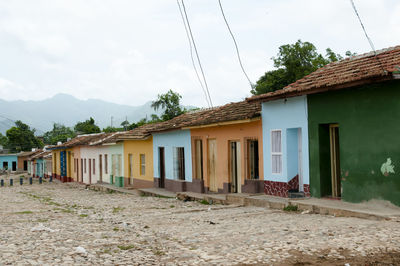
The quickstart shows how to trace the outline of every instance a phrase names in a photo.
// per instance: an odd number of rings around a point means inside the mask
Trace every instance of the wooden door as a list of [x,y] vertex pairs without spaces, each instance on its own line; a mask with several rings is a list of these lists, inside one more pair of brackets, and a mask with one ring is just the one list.
[[91,159],[89,159],[89,184],[91,184],[92,170],[91,165],[92,167],[91,163]]
[[81,181],[83,184],[83,174],[84,164],[83,166],[84,162],[82,158],[81,160]]
[[231,192],[234,193],[241,193],[241,165],[240,142],[236,141],[231,141],[230,144],[230,174]]
[[164,147],[159,147],[159,173],[160,181],[159,186],[160,188],[164,188],[165,186],[165,154]]
[[209,139],[208,142],[208,166],[209,186],[209,190],[212,192],[218,192],[217,174],[216,169],[217,152],[216,141],[215,139]]
[[102,176],[103,172],[102,167],[102,156],[100,153],[99,158],[99,182],[102,183]]
[[340,164],[339,143],[339,128],[338,124],[331,124],[330,126],[329,124],[330,146],[330,151],[331,171],[331,175],[332,193],[332,197],[341,197],[341,190],[340,169]]

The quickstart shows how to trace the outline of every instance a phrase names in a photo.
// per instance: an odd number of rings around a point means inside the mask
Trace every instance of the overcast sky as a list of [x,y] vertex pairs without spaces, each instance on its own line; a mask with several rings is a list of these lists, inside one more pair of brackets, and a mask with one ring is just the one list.
[[[187,105],[206,106],[206,102],[192,67],[188,44],[176,0],[14,0],[4,1],[0,2],[0,98],[11,100],[38,100],[50,97],[58,93],[67,93],[81,99],[95,98],[122,104],[139,105],[156,98],[157,94],[173,89],[183,95],[183,103]],[[271,57],[277,55],[279,45],[294,43],[298,39],[314,43],[322,54],[328,46],[341,55],[347,50],[360,54],[371,50],[348,0],[222,0],[226,16],[235,35],[241,52],[243,63],[252,81],[256,81],[266,71],[273,69]],[[239,67],[232,41],[222,18],[217,0],[186,0],[186,5],[193,32],[208,82],[212,99],[215,105],[241,100],[250,95],[250,88]],[[367,30],[377,49],[384,48],[400,44],[400,0],[354,0]]]

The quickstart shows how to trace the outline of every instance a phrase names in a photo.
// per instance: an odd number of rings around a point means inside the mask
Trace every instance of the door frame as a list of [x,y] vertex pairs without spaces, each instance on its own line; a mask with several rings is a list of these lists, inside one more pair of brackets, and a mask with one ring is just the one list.
[[[228,165],[229,169],[229,175],[231,184],[230,191],[232,193],[241,193],[242,178],[241,171],[241,144],[240,140],[230,140],[229,143],[229,161]],[[235,144],[235,148],[234,152],[232,149],[234,147],[231,145]],[[233,161],[232,156],[235,156],[234,161]],[[235,171],[233,171],[233,167],[235,167]],[[232,165],[233,162],[235,164],[235,166]]]
[[102,154],[99,154],[99,182],[102,183],[103,179],[102,180],[103,176],[102,167],[103,169],[102,164],[103,166],[102,161],[103,157],[102,159]]
[[[217,172],[216,168],[217,170],[217,142],[216,138],[211,138],[207,140],[207,165],[208,179],[209,191],[212,192],[218,192],[218,187]],[[213,163],[214,165],[214,170],[213,181],[212,183],[211,166],[211,159],[210,161],[211,154],[210,143],[213,142],[215,143],[214,152],[214,159],[215,159]],[[213,183],[213,187],[212,185]]]
[[341,196],[341,191],[340,168],[340,157],[339,134],[339,124],[329,124],[329,130],[330,150],[330,154],[331,174],[331,178],[332,194],[331,192],[332,197],[336,198],[340,198]]
[[159,176],[160,178],[159,183],[159,187],[161,188],[165,188],[165,147],[158,147],[159,163]]

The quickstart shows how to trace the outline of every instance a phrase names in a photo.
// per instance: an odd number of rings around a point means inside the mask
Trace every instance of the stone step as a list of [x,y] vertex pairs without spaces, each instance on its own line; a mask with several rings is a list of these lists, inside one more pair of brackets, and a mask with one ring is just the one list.
[[291,198],[303,198],[305,197],[304,192],[288,192],[288,197]]

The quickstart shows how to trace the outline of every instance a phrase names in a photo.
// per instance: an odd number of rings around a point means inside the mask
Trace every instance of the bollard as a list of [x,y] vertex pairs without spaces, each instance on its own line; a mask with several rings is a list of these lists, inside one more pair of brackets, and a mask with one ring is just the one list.
[[10,186],[13,186],[13,179],[10,179]]
[[42,177],[39,177],[39,184],[42,184]]
[[30,185],[34,184],[33,183],[33,178],[31,177],[30,176],[29,181]]
[[23,178],[21,176],[20,181],[20,185],[23,185]]
[[1,187],[5,186],[4,185],[4,180],[2,178],[0,182]]

